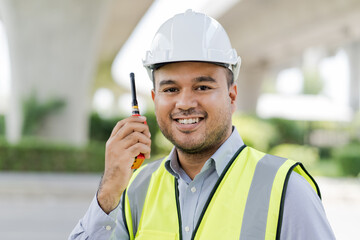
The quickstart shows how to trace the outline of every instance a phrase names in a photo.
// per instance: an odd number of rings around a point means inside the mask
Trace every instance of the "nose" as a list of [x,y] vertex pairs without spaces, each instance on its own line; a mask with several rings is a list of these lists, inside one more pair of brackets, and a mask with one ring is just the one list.
[[176,102],[176,108],[183,110],[186,110],[197,107],[198,104],[196,95],[190,90],[184,90],[179,93],[178,98]]

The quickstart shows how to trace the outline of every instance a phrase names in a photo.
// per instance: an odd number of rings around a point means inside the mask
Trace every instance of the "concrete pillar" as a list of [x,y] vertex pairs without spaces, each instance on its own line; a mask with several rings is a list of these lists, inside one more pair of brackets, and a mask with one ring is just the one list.
[[346,47],[345,50],[348,56],[349,62],[349,75],[350,79],[349,90],[349,99],[350,107],[356,112],[360,110],[360,42],[354,42]]
[[315,95],[320,93],[324,87],[324,83],[325,84],[321,78],[320,73],[319,66],[321,62],[324,58],[328,57],[328,53],[325,47],[315,47],[311,48],[308,48],[308,49],[304,51],[303,56],[302,66],[302,70],[304,77],[303,90],[303,94],[311,94]]
[[66,105],[62,111],[48,117],[37,134],[44,139],[65,142],[80,145],[86,144],[88,133],[88,115],[90,107],[90,89],[97,64],[97,59],[104,20],[108,12],[109,0],[33,0],[29,1],[19,0],[0,0],[0,11],[7,32],[11,65],[11,91],[8,112],[6,118],[6,137],[11,142],[16,142],[21,138],[22,120],[22,103],[34,92],[41,103],[53,99],[59,99],[64,100]]
[[241,66],[239,77],[237,81],[238,89],[238,99],[237,103],[238,109],[242,112],[252,114],[256,113],[257,102],[261,92],[262,85],[266,75],[267,69],[265,64],[254,66]]

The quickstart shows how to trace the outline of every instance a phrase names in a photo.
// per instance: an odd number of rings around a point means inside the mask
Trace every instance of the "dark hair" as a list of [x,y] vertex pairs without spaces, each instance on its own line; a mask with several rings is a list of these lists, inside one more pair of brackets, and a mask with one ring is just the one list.
[[226,68],[227,74],[226,76],[229,89],[234,83],[234,75],[232,71],[228,68]]

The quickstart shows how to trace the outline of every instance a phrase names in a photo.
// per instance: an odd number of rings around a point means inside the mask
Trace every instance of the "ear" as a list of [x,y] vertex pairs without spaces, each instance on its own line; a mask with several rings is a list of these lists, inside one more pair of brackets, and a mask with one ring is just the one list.
[[155,101],[155,92],[153,88],[151,91],[152,100]]
[[231,106],[232,112],[233,114],[236,111],[237,107],[236,101],[237,97],[237,85],[238,84],[234,83],[230,86],[229,90],[229,94]]

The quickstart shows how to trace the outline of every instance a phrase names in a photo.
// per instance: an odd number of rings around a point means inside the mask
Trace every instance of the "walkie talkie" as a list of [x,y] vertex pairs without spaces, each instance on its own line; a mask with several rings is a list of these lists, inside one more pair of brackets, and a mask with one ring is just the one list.
[[[135,76],[133,72],[131,72],[130,75],[131,88],[132,96],[132,116],[140,116],[140,112],[139,109],[136,95],[135,80]],[[131,169],[138,169],[141,165],[143,162],[145,158],[143,154],[141,152],[135,159]],[[146,124],[146,120],[144,123]]]

